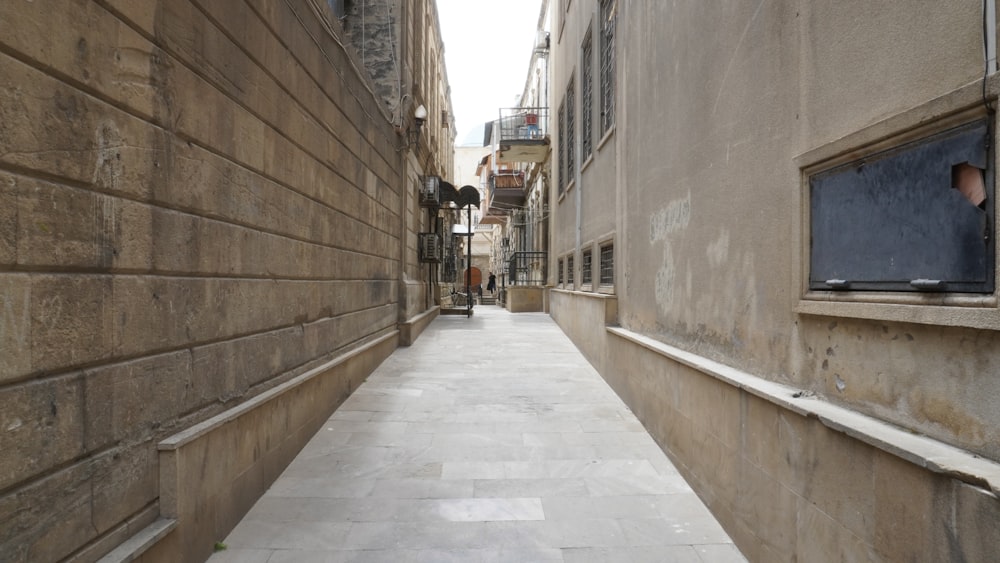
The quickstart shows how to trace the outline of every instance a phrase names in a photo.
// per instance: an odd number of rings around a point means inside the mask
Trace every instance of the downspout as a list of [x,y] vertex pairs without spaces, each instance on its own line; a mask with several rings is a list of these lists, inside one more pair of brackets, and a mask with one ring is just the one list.
[[[401,160],[401,179],[402,183],[399,214],[399,257],[397,283],[399,295],[397,296],[398,310],[398,321],[403,324],[408,320],[407,313],[407,302],[406,269],[408,260],[406,242],[408,237],[406,215],[408,209],[411,188],[408,173],[412,148],[408,147],[399,153]],[[407,63],[407,39],[404,35],[404,27],[406,3],[401,0],[387,0],[387,4],[396,3],[398,17],[393,34],[399,29],[397,48],[399,48],[397,73],[402,74]],[[402,101],[409,96],[404,96],[402,89],[402,81],[400,78],[399,102],[399,122],[403,129],[403,142],[409,141],[406,131],[405,108]],[[418,145],[415,150],[420,150]],[[413,85],[407,85],[408,89]]]
[[[576,235],[574,257],[574,270],[577,264],[583,261],[576,261],[575,254],[576,250],[582,250],[582,212],[583,198],[582,194],[583,190],[582,179],[582,142],[574,142],[575,162],[574,176],[576,183]],[[592,16],[591,21],[599,21],[600,15],[598,11],[599,7],[599,3],[593,3]],[[582,96],[576,96],[574,91],[574,99],[579,97],[582,110],[583,98]],[[576,285],[577,279],[575,272],[573,274],[574,286]],[[581,61],[581,63],[589,65],[593,61]],[[592,112],[593,107],[585,109]],[[581,126],[574,129],[581,130]],[[582,111],[579,114],[582,118]]]
[[985,20],[984,24],[986,32],[985,42],[986,58],[986,70],[987,74],[994,74],[997,70],[996,38],[997,34],[996,7],[996,0],[985,0],[984,7],[985,12],[984,16]]

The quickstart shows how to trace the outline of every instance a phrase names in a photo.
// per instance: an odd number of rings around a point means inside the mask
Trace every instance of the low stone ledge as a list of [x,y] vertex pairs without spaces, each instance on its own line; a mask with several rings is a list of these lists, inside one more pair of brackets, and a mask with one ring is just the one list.
[[511,313],[530,312],[540,312],[544,311],[546,287],[542,286],[507,286],[507,308]]
[[426,328],[441,312],[441,307],[436,306],[405,321],[399,324],[400,342],[400,346],[411,346]]
[[703,373],[802,416],[815,418],[828,427],[933,472],[945,475],[970,484],[989,489],[994,496],[1000,497],[1000,464],[931,438],[914,434],[891,424],[831,403],[816,396],[786,385],[773,382],[619,327],[606,327],[607,332]]
[[393,330],[226,411],[159,442],[160,516],[176,520],[176,528],[151,548],[143,561],[202,561],[211,555],[215,542],[222,541],[333,412],[399,344],[399,331]]
[[232,421],[246,413],[255,409],[260,405],[286,393],[290,390],[301,385],[320,374],[365,352],[393,337],[398,333],[393,332],[337,357],[290,380],[217,415],[163,440],[158,445],[159,451],[173,450],[194,440],[228,422]]
[[159,518],[97,561],[100,563],[128,563],[134,561],[160,540],[177,527],[177,519]]

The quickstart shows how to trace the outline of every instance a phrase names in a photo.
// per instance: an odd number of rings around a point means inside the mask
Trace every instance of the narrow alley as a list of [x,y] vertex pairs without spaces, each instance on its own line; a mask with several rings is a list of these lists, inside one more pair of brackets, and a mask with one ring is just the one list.
[[226,548],[209,559],[213,563],[356,562],[360,561],[425,562],[633,561],[697,563],[746,561],[649,435],[546,313],[512,314],[498,307],[478,306],[472,318],[443,316],[436,319],[413,346],[396,350],[336,412],[225,540]]

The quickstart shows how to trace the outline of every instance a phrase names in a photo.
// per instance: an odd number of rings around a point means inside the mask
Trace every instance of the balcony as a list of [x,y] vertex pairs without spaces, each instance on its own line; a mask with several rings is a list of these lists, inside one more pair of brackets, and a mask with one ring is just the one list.
[[489,213],[493,215],[505,214],[510,210],[523,207],[526,201],[525,188],[525,172],[520,170],[499,170],[490,174],[488,183],[489,201]]
[[507,285],[545,285],[547,276],[547,252],[541,251],[521,251],[512,253],[507,268]]
[[531,162],[538,163],[543,162],[547,157],[550,142],[549,129],[549,113],[547,107],[520,107],[516,108],[501,108],[500,113],[498,139],[498,161],[503,162],[515,163],[522,162]]

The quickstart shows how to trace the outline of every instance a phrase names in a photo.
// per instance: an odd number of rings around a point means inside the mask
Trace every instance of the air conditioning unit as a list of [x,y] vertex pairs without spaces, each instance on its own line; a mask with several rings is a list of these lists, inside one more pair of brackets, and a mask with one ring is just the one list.
[[419,203],[421,207],[440,207],[440,198],[441,194],[440,185],[440,177],[436,176],[423,176],[421,179],[419,194]]
[[442,260],[442,251],[441,240],[438,234],[434,233],[419,233],[418,237],[419,255],[419,261],[426,263],[440,263]]

